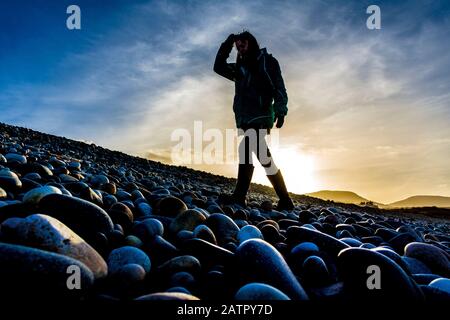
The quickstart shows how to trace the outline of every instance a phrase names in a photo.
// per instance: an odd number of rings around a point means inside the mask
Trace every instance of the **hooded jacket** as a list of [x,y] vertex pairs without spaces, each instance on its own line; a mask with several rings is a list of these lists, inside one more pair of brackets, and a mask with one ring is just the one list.
[[284,116],[287,114],[287,105],[288,99],[280,67],[278,62],[271,54],[267,53],[266,48],[261,48],[257,53],[255,67],[250,69],[246,64],[226,63],[233,47],[233,43],[223,42],[218,50],[213,68],[216,73],[230,80],[235,82],[235,94],[233,104],[233,108],[237,128],[265,128],[269,129],[273,127],[275,115]]

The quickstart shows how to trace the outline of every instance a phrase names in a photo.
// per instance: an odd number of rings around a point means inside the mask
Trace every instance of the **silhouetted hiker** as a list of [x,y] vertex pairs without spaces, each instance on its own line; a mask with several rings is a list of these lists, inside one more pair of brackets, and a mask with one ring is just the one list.
[[[265,135],[269,133],[276,120],[276,128],[281,128],[287,113],[287,106],[288,98],[278,61],[264,48],[260,49],[257,40],[250,32],[245,31],[237,35],[231,34],[220,46],[214,64],[214,71],[228,79],[235,82],[235,93],[233,107],[237,128],[243,130],[244,136],[239,146],[239,163],[237,183],[233,195],[222,195],[220,200],[224,203],[236,203],[242,206],[246,207],[246,197],[254,170],[251,153],[256,153],[258,159],[263,166],[270,181],[280,199],[277,206],[277,210],[292,210],[294,206],[290,198],[281,172],[276,166],[271,157],[270,152],[265,140]],[[234,43],[238,51],[236,63],[226,63]]]

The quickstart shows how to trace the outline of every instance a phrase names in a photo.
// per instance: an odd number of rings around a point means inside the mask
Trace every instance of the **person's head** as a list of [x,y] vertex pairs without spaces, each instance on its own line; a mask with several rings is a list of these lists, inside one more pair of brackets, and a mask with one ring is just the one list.
[[236,36],[235,43],[237,51],[238,49],[239,56],[243,57],[248,56],[256,56],[256,54],[259,50],[259,45],[256,39],[250,32],[245,30]]

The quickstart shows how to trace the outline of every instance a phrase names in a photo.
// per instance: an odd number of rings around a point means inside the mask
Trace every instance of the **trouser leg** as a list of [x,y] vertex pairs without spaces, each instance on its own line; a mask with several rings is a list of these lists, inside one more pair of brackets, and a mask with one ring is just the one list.
[[294,209],[294,206],[288,192],[281,172],[275,164],[265,139],[265,135],[263,131],[258,136],[257,143],[257,155],[258,159],[265,170],[267,176],[280,200],[278,203],[277,208],[279,210],[290,210]]
[[233,193],[233,197],[237,202],[241,204],[245,204],[245,200],[251,181],[253,175],[254,167],[252,161],[251,145],[250,138],[244,135],[243,139],[240,143],[238,153],[239,151],[239,158],[238,175],[236,184],[235,189]]

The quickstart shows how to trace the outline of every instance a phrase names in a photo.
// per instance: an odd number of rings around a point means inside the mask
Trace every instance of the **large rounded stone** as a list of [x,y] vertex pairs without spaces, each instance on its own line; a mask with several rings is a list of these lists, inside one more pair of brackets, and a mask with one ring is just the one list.
[[144,280],[146,275],[146,272],[142,266],[134,263],[130,263],[122,266],[115,272],[112,278],[117,283],[118,287],[117,289],[122,291],[123,289],[127,290],[134,285]]
[[150,240],[146,242],[144,249],[148,254],[152,260],[157,265],[166,261],[178,255],[179,255],[179,250],[170,242],[159,235],[157,235]]
[[313,213],[307,210],[301,210],[298,216],[298,221],[302,223],[308,223],[311,221],[315,221],[317,218],[317,216]]
[[238,266],[243,278],[247,282],[261,282],[271,285],[285,293],[293,300],[308,300],[308,296],[294,275],[281,254],[271,245],[263,240],[259,239],[250,239],[240,244],[236,251],[236,255],[238,259]]
[[27,159],[25,156],[15,153],[9,153],[5,155],[6,160],[7,158],[8,163],[12,163],[25,164],[27,163]]
[[191,292],[187,289],[183,287],[179,287],[180,286],[176,287],[172,287],[166,290],[165,292],[168,293],[173,292],[178,293],[182,293],[186,294],[191,295]]
[[171,259],[167,261],[163,264],[158,267],[158,271],[164,274],[173,274],[177,272],[185,271],[190,273],[194,275],[198,273],[201,269],[201,265],[200,261],[196,258],[190,255],[182,255],[184,256],[179,256]]
[[27,179],[39,182],[40,180],[41,182],[42,178],[38,173],[34,172],[32,172],[25,174],[23,177],[23,179]]
[[111,195],[115,195],[117,191],[117,188],[115,183],[113,182],[107,182],[109,183],[102,184],[100,188],[106,192]]
[[101,186],[110,182],[107,176],[100,174],[98,175],[94,175],[96,176],[92,177],[91,181],[90,181],[92,185],[96,188],[98,188]]
[[21,165],[20,170],[22,175],[27,175],[32,174],[37,175],[45,179],[46,179],[53,176],[53,172],[46,166],[42,164],[34,162],[30,163],[27,163],[23,165]]
[[113,274],[117,272],[124,266],[128,264],[138,264],[148,273],[151,267],[151,263],[150,259],[145,252],[135,247],[129,246],[125,246],[116,249],[111,252],[107,260],[109,272]]
[[88,201],[79,198],[66,195],[56,194],[50,194],[43,197],[39,203],[39,208],[42,213],[52,216],[64,223],[82,237],[88,241],[94,237],[96,233],[101,232],[107,234],[113,230],[113,222],[105,211],[98,206]]
[[113,204],[109,210],[107,211],[110,217],[114,224],[115,223],[120,224],[125,230],[129,230],[131,227],[134,219],[133,214],[129,207],[121,202],[116,202],[118,203]]
[[297,221],[292,219],[282,219],[278,221],[278,224],[281,230],[285,230],[289,227],[292,226],[298,226],[302,225]]
[[449,295],[450,293],[450,279],[444,278],[439,278],[434,280],[429,283],[429,286],[447,292]]
[[438,305],[441,303],[445,304],[449,302],[450,300],[450,293],[447,292],[443,290],[427,285],[420,285],[420,287],[425,296],[425,300],[428,302],[433,302],[430,304],[434,305]]
[[190,290],[195,287],[196,283],[196,281],[193,275],[188,272],[182,271],[183,272],[178,272],[174,274],[170,277],[169,284],[170,287],[182,287],[186,288]]
[[131,194],[121,189],[120,189],[116,191],[115,195],[119,201],[125,202],[126,200],[130,200],[132,199]]
[[194,209],[190,209],[182,212],[177,215],[170,225],[169,229],[173,235],[182,230],[194,231],[195,227],[203,223],[206,219],[205,215],[199,211]]
[[159,293],[154,293],[142,296],[139,297],[134,300],[138,301],[142,301],[165,300],[184,301],[197,300],[201,300],[195,296],[189,294],[178,292],[161,292]]
[[5,190],[4,189],[0,187],[0,199],[5,199],[7,198],[7,194]]
[[440,276],[439,275],[431,274],[413,274],[412,276],[416,283],[420,285],[426,285],[430,284],[433,280],[440,278]]
[[185,203],[180,199],[176,197],[170,196],[171,197],[166,197],[162,199],[157,203],[156,210],[156,214],[158,215],[175,218],[177,215],[184,211],[188,209]]
[[[67,256],[34,248],[19,245],[0,243],[0,280],[2,292],[21,299],[43,299],[51,297],[57,299],[76,296],[82,296],[87,292],[94,282],[94,276],[91,270],[81,262],[77,260]],[[68,285],[78,285],[77,281],[72,281],[68,278],[79,274],[79,289],[69,290]]]
[[[424,297],[418,286],[405,272],[401,267],[392,260],[380,253],[368,249],[360,248],[350,248],[341,251],[338,256],[338,269],[340,277],[343,279],[346,287],[353,296],[354,299],[366,299],[364,298],[384,300],[394,299],[401,297],[411,301],[422,301]],[[377,285],[377,277],[380,281],[380,288],[369,288],[371,285]],[[375,272],[379,272],[378,276]],[[374,272],[371,268],[374,268]]]
[[150,218],[143,220],[134,225],[133,230],[132,228],[132,233],[138,237],[144,242],[149,241],[155,237],[156,236],[162,236],[164,233],[164,227],[161,221],[153,218]]
[[234,261],[234,254],[230,251],[206,241],[198,238],[195,238],[184,241],[182,245],[182,250],[187,254],[194,256],[199,259],[202,265],[229,265]]
[[313,230],[303,227],[292,226],[287,229],[287,236],[288,242],[293,244],[297,244],[301,242],[312,242],[317,245],[323,250],[329,252],[335,256],[342,250],[350,247],[349,245],[331,236],[316,230]]
[[124,240],[124,245],[129,246],[137,247],[138,248],[142,248],[143,244],[142,240],[138,237],[133,235],[128,235]]
[[433,273],[429,267],[424,263],[420,260],[413,258],[405,256],[402,256],[401,259],[403,263],[404,266],[406,266],[407,273],[411,274],[424,273],[432,274]]
[[258,300],[256,301],[265,300],[290,300],[290,298],[285,294],[278,289],[272,286],[262,283],[250,283],[245,285],[239,289],[235,296],[235,300]]
[[345,237],[338,240],[340,240],[341,241],[352,247],[358,247],[362,245],[362,242],[354,238],[349,237]]
[[405,250],[405,256],[418,259],[426,264],[430,268],[432,272],[446,277],[450,277],[450,263],[449,254],[443,250],[433,245],[424,243],[417,242],[413,242],[406,245]]
[[375,231],[374,235],[383,238],[384,241],[388,241],[393,238],[399,235],[399,233],[394,230],[387,228],[379,228]]
[[0,172],[0,187],[4,188],[7,191],[15,191],[21,188],[22,187],[22,183],[18,177],[16,173],[13,172],[8,169],[1,169]]
[[97,193],[99,192],[94,190],[93,189],[89,187],[81,190],[81,191],[77,196],[92,203],[97,205],[101,207],[103,206],[103,200],[101,194]]
[[413,235],[409,233],[402,233],[389,240],[390,245],[397,253],[402,254],[404,251],[405,246],[412,242],[416,241],[416,237]]
[[199,224],[194,230],[193,233],[193,237],[196,238],[202,239],[215,245],[217,245],[217,241],[215,236],[212,230],[207,226],[203,224]]
[[303,262],[308,256],[316,254],[319,252],[319,248],[315,243],[311,242],[303,242],[293,247],[290,254],[291,257],[302,261]]
[[278,243],[279,242],[283,242],[286,238],[280,234],[279,229],[278,229],[274,226],[270,224],[265,224],[267,225],[263,225],[260,229],[264,240],[272,244]]
[[12,218],[5,221],[1,224],[2,233],[6,238],[21,244],[61,254],[71,257],[80,261],[90,268],[96,278],[101,278],[106,276],[108,271],[106,263],[103,259],[92,247],[65,225],[56,219],[42,214],[34,214],[23,219],[19,218]]
[[66,183],[76,183],[80,181],[76,178],[70,175],[66,174],[59,174],[58,176],[61,182]]
[[241,243],[249,239],[263,239],[263,236],[260,230],[256,227],[252,225],[246,225],[240,229],[237,235],[237,239],[239,243]]
[[72,161],[66,166],[70,169],[69,170],[73,171],[74,170],[79,170],[77,171],[81,170],[81,163],[78,161]]
[[330,274],[328,270],[327,266],[323,259],[317,256],[313,255],[305,259],[302,266],[302,278],[306,284],[309,284],[310,286],[319,287],[328,284],[331,280]]
[[239,228],[233,220],[229,217],[223,214],[219,213],[214,213],[206,219],[205,223],[214,233],[219,244],[219,245],[223,245],[231,241],[236,241],[236,238],[239,231]]
[[371,248],[369,249],[379,253],[380,253],[386,256],[391,259],[399,265],[405,272],[409,274],[410,272],[408,266],[399,254],[398,254],[393,250],[381,247],[374,247],[376,248]]
[[52,186],[43,186],[36,188],[32,189],[26,193],[23,197],[23,202],[27,204],[33,205],[37,205],[41,199],[45,196],[49,194],[62,194],[61,190],[56,187]]
[[141,218],[147,217],[151,215],[152,213],[152,207],[146,202],[142,201],[137,204],[137,212],[136,212],[138,217]]

